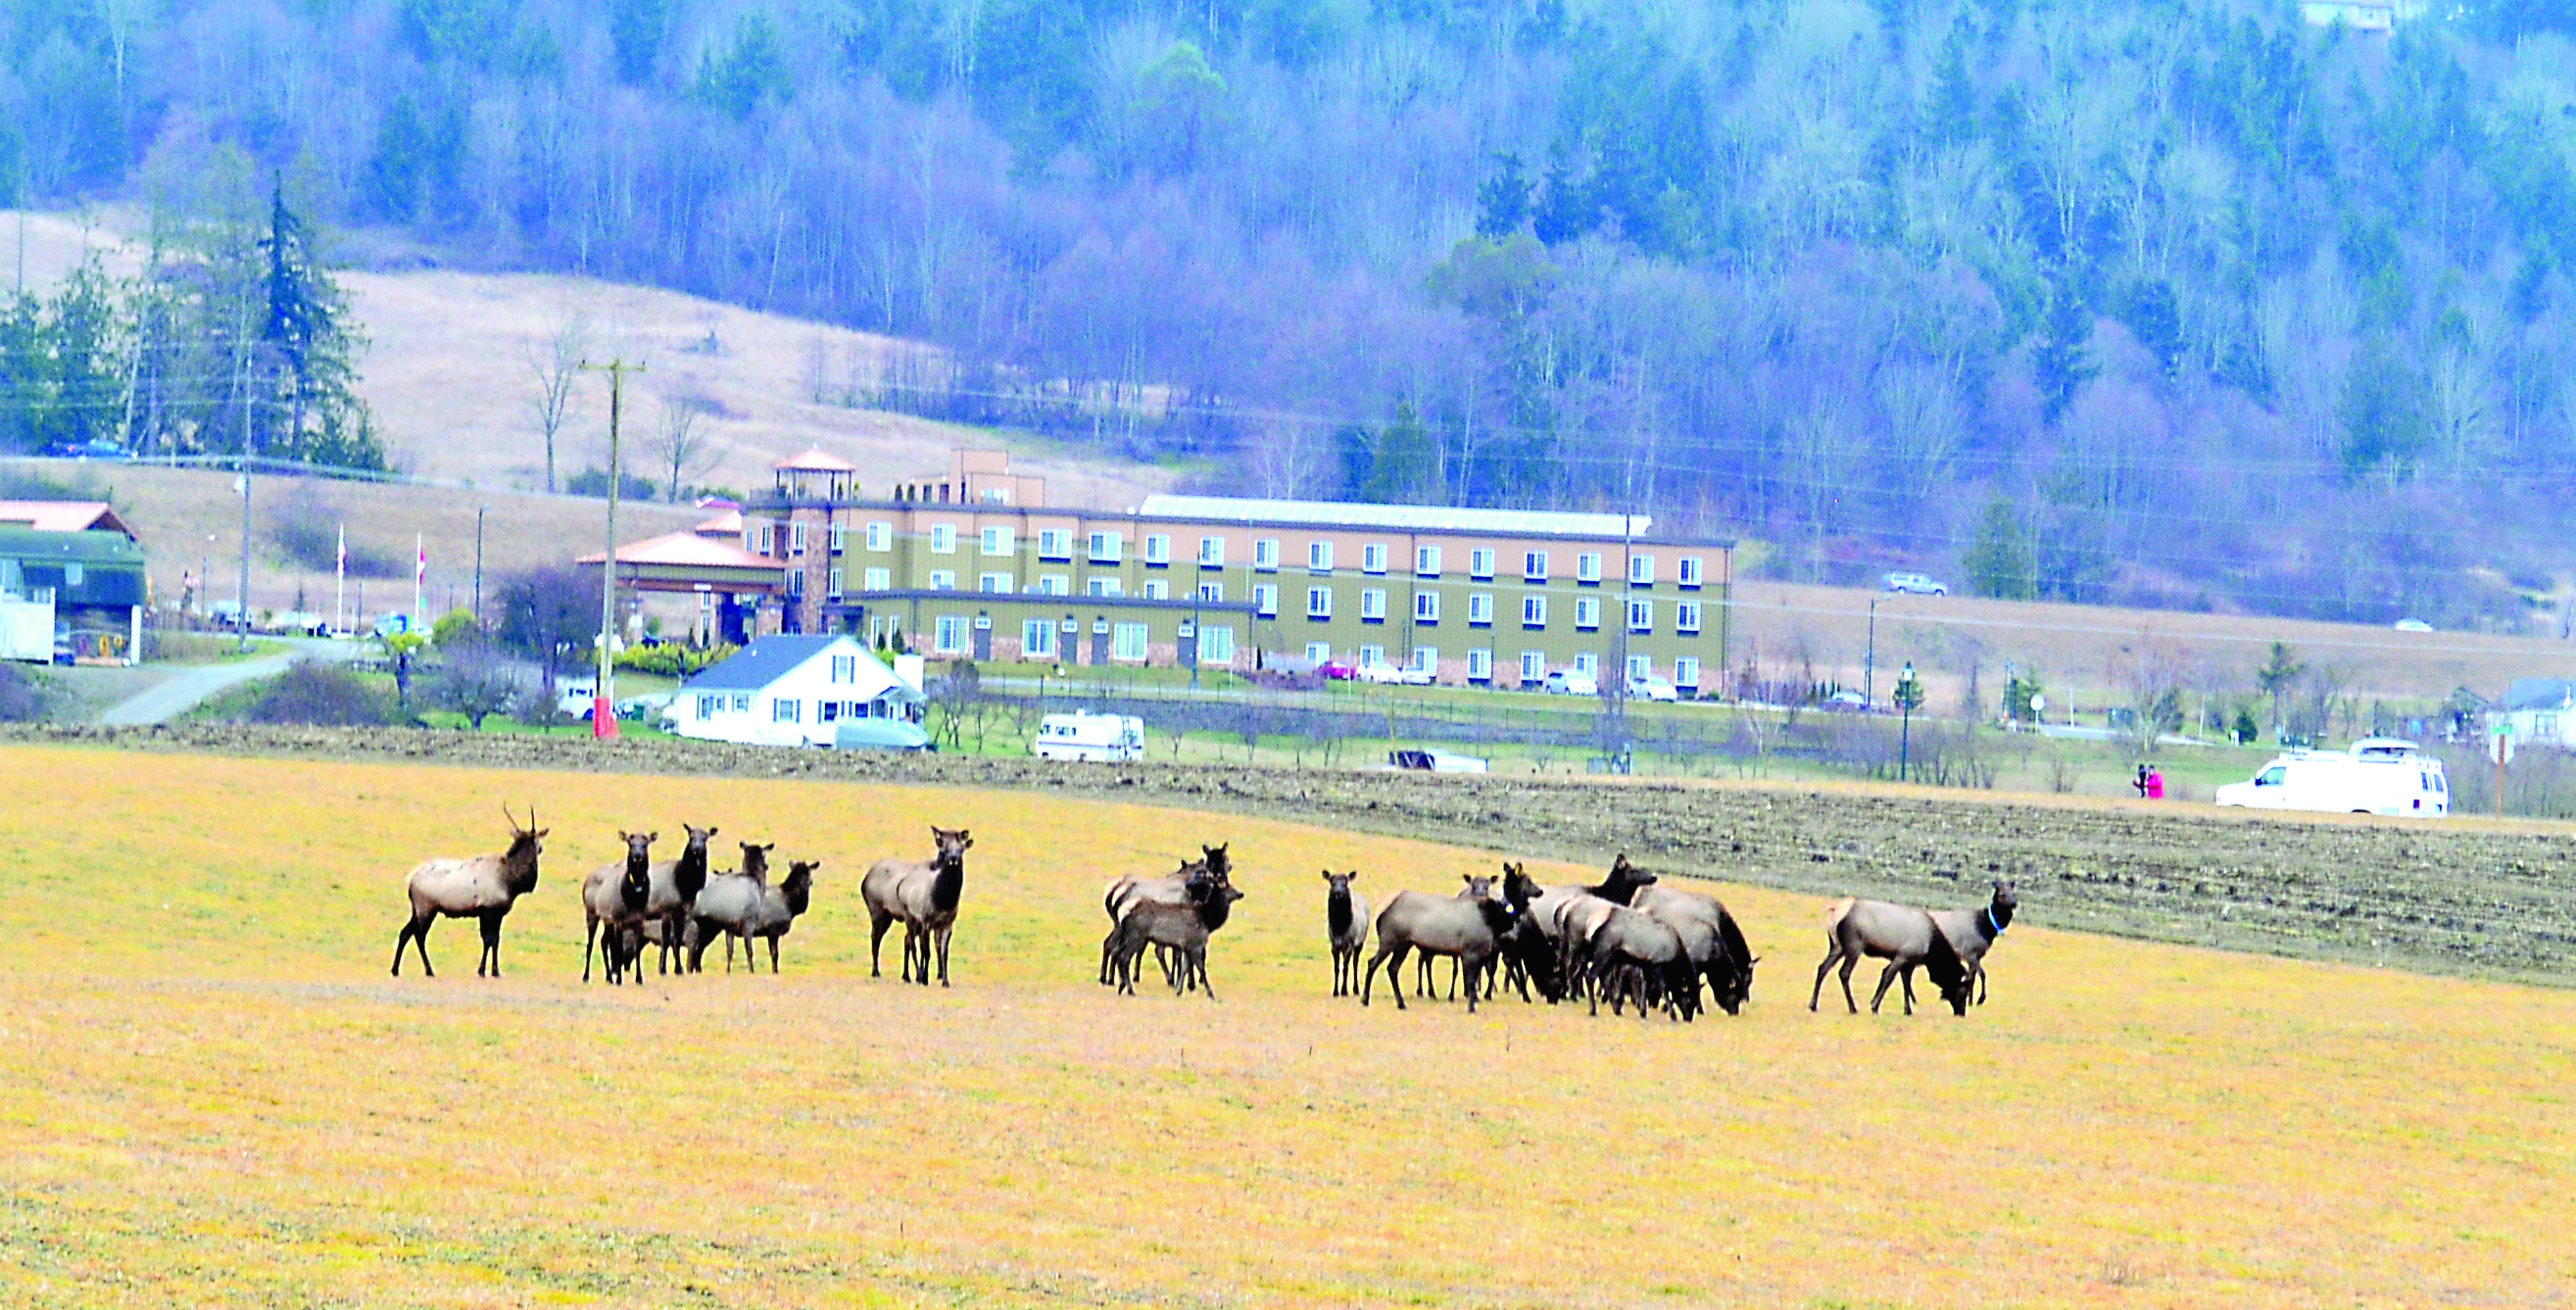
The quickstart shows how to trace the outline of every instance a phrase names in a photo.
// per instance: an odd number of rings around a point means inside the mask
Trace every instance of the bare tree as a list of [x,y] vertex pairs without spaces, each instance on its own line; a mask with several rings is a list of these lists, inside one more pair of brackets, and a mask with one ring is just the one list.
[[2124,694],[2131,713],[2130,734],[2139,755],[2150,754],[2159,738],[2183,726],[2182,693],[2191,675],[2190,662],[2180,648],[2167,641],[2141,638],[2134,650],[2122,656],[2113,668],[2114,681]]
[[667,498],[677,504],[684,482],[708,473],[716,460],[711,441],[700,420],[710,407],[697,395],[664,395],[658,425],[647,440],[647,452],[654,458],[657,471],[668,473]]
[[527,361],[538,382],[540,391],[533,405],[533,415],[544,442],[545,490],[550,494],[557,490],[557,439],[577,411],[576,379],[588,342],[587,325],[577,313],[564,319],[543,342],[530,344]]

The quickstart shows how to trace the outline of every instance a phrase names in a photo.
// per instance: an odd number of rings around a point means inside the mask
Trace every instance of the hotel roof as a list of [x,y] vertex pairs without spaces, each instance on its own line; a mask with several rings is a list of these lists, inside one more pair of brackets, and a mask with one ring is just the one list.
[[1346,503],[1162,494],[1147,496],[1138,511],[1141,515],[1204,520],[1523,535],[1612,537],[1648,535],[1654,519],[1646,515]]

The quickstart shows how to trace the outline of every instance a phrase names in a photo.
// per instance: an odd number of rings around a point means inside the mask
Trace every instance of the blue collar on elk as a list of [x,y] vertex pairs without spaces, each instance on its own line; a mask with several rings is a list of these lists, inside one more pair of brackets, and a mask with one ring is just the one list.
[[1991,906],[1982,909],[1990,938],[1999,937],[2005,930],[2006,925],[1996,919]]

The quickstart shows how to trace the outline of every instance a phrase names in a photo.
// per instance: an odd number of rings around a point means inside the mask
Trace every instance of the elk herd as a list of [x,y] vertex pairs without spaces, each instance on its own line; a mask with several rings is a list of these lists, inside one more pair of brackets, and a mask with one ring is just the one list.
[[[1694,1021],[1708,1002],[1732,1016],[1743,1010],[1758,962],[1732,912],[1712,895],[1668,886],[1620,854],[1598,884],[1541,885],[1521,863],[1505,863],[1498,875],[1466,875],[1455,893],[1396,890],[1373,917],[1357,871],[1322,871],[1332,994],[1370,1005],[1381,973],[1398,1008],[1406,1008],[1404,964],[1413,959],[1415,997],[1437,997],[1433,961],[1450,962],[1449,996],[1464,992],[1468,1012],[1506,992],[1537,1001]],[[728,973],[738,944],[748,970],[757,972],[757,945],[766,942],[771,974],[779,972],[780,944],[810,907],[821,860],[796,859],[773,882],[769,843],[739,842],[736,868],[712,868],[717,828],[682,824],[685,839],[674,859],[654,859],[658,832],[619,832],[624,858],[589,872],[580,890],[586,928],[582,980],[590,981],[595,955],[609,984],[640,980],[648,951],[659,974],[699,973],[707,947],[722,938]],[[1870,1007],[1875,1014],[1892,987],[1910,1016],[1918,968],[1956,1016],[1985,1001],[1985,958],[2018,911],[2014,886],[1996,881],[1987,905],[1934,911],[1855,897],[1838,900],[1825,911],[1826,954],[1816,969],[1810,1011],[1836,967],[1849,1011],[1859,1012],[1850,977],[1863,957],[1885,961]],[[1206,846],[1166,877],[1121,877],[1104,888],[1098,983],[1132,995],[1149,948],[1166,987],[1215,999],[1208,968],[1209,946],[1246,894],[1235,886],[1229,844]],[[423,862],[407,878],[409,915],[396,940],[393,974],[411,949],[428,974],[427,934],[439,917],[473,918],[482,933],[477,975],[499,977],[501,925],[518,899],[537,890],[544,829],[504,809],[512,839],[503,853]],[[949,986],[950,943],[963,902],[969,832],[932,827],[929,859],[880,859],[861,880],[860,895],[870,922],[871,977],[881,977],[882,940],[898,921],[904,928],[901,982]]]

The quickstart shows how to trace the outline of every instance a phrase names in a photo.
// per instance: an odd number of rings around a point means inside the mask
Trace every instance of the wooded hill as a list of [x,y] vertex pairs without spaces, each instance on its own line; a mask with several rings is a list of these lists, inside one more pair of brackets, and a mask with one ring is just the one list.
[[2380,35],[2304,25],[2290,6],[2009,0],[1617,5],[1541,0],[1255,0],[1168,7],[1109,0],[5,0],[0,170],[44,202],[117,195],[183,211],[265,172],[343,226],[354,258],[561,269],[645,281],[936,343],[895,363],[816,360],[816,388],[940,417],[1045,428],[1141,455],[1203,458],[1211,482],[1250,492],[1638,508],[1675,527],[1757,537],[1780,577],[1835,580],[1898,564],[1959,568],[2005,593],[2512,627],[2569,572],[2561,454],[2575,437],[2576,9],[2559,0],[2448,8]]

